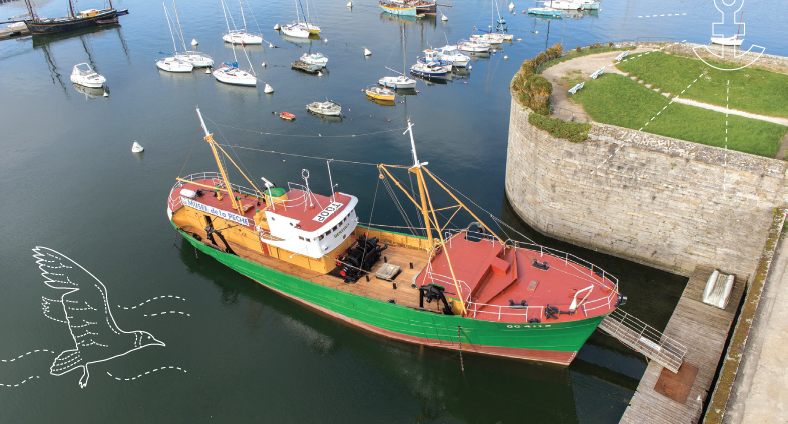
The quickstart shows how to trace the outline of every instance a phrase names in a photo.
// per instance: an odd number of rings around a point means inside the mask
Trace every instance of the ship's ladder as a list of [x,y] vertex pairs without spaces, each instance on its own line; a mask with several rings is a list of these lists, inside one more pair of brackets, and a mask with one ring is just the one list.
[[614,337],[630,348],[641,353],[651,360],[655,361],[676,374],[688,349],[684,345],[658,331],[644,322],[617,308],[599,324],[598,328]]

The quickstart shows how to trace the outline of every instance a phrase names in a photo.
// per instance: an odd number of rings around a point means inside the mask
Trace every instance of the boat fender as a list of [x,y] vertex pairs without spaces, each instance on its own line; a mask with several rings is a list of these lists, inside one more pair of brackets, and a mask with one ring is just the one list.
[[619,294],[618,300],[616,302],[615,306],[617,307],[626,305],[627,301],[627,297],[628,296]]
[[202,189],[198,189],[197,191],[196,189],[196,196],[199,197],[203,196],[204,195],[204,191]]
[[390,299],[389,298],[388,303],[396,304],[396,300],[394,299]]
[[527,321],[530,323],[539,323],[541,322],[539,318],[532,318]]

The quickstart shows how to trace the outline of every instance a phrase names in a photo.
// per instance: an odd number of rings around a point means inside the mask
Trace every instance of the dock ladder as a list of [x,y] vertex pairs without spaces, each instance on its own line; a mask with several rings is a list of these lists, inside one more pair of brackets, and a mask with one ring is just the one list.
[[687,351],[686,347],[655,329],[642,321],[623,311],[616,309],[601,322],[598,328],[614,337],[627,346],[643,354],[648,358],[657,362],[676,374]]

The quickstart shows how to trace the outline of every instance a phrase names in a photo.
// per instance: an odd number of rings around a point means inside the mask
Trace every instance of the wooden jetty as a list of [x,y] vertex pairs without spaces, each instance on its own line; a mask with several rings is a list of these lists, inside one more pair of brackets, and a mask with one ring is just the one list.
[[672,372],[656,361],[651,361],[644,374],[633,397],[620,422],[637,424],[642,423],[663,423],[670,424],[699,422],[703,404],[707,396],[724,349],[729,331],[746,285],[746,281],[736,278],[728,304],[724,310],[705,304],[701,301],[707,280],[713,271],[713,268],[699,267],[693,273],[665,330],[664,335],[685,345],[687,350],[677,374]]
[[30,34],[26,26],[22,28],[13,29],[5,28],[0,28],[0,40],[2,40],[24,36]]

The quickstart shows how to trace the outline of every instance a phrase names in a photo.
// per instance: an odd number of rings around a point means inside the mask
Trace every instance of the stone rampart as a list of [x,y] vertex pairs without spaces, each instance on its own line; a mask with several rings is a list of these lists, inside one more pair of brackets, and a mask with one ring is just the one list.
[[588,141],[577,143],[555,138],[528,123],[529,110],[512,97],[505,188],[513,209],[532,227],[550,236],[687,276],[699,265],[707,265],[745,278],[755,272],[776,207],[788,204],[788,185],[785,162],[603,124],[593,124]]

